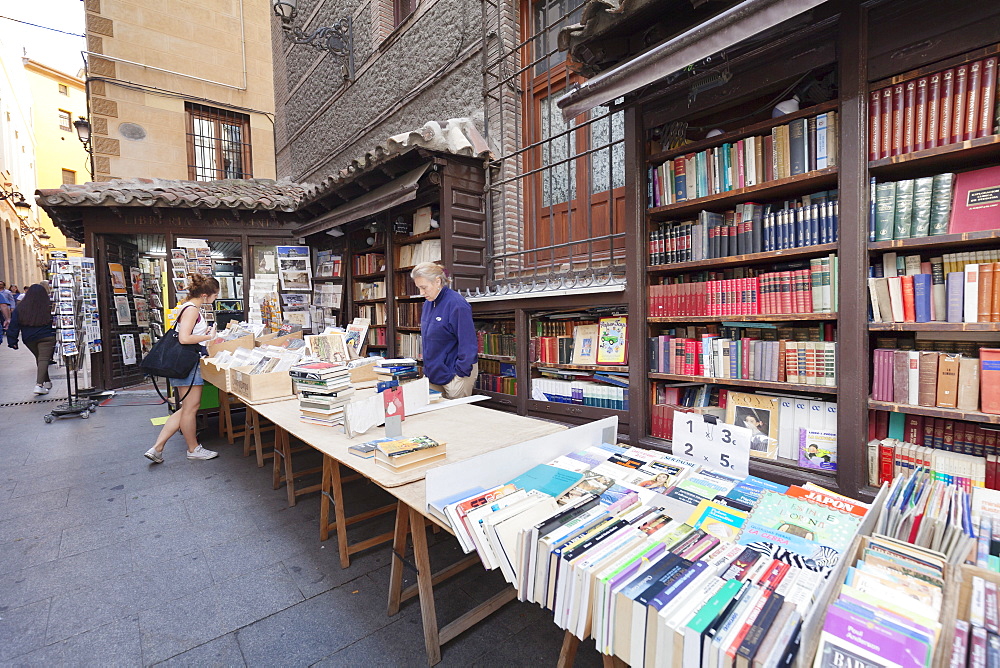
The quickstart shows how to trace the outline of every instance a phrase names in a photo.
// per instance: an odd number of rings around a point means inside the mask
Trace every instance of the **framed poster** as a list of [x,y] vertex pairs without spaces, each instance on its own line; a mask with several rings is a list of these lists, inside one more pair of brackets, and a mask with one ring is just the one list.
[[127,286],[124,268],[120,263],[109,263],[108,265],[111,278],[111,282],[114,294],[119,295],[127,294]]
[[127,325],[132,323],[131,310],[127,296],[123,295],[115,295],[114,300],[117,321],[119,325]]
[[144,293],[144,285],[141,268],[133,267],[129,269],[131,281],[132,291],[133,295],[140,296]]
[[627,365],[627,316],[621,316],[600,318],[599,323],[597,357],[597,365]]

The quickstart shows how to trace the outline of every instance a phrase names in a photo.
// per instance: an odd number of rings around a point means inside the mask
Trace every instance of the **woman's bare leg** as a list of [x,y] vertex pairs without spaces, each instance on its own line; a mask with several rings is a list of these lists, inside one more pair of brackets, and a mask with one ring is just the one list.
[[179,410],[170,416],[161,430],[154,445],[157,452],[162,452],[166,441],[179,431],[184,435],[188,451],[193,451],[198,445],[196,430],[196,415],[201,402],[202,385],[193,385],[195,386],[177,388],[178,395],[184,399]]

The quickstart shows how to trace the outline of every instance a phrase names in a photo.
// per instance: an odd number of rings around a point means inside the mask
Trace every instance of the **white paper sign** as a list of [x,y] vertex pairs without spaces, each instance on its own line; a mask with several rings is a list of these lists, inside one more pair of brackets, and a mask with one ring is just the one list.
[[751,433],[747,428],[723,423],[715,424],[706,423],[702,415],[692,413],[675,413],[673,422],[672,447],[674,455],[685,457],[699,464],[735,477],[744,478],[749,475],[748,466],[749,462]]

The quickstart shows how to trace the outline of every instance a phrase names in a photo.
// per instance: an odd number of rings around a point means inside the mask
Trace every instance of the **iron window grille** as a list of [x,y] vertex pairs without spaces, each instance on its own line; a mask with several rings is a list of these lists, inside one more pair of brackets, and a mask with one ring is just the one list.
[[187,147],[189,180],[243,179],[252,177],[251,146],[249,116],[238,112],[187,102],[185,106],[187,113]]

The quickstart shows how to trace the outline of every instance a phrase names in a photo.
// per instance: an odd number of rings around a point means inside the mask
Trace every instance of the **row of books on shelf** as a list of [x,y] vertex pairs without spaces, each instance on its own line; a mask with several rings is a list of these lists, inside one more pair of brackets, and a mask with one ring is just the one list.
[[932,258],[932,262],[921,264],[930,271],[891,277],[869,278],[869,293],[870,315],[872,322],[922,322],[977,323],[1000,322],[1000,289],[996,288],[997,276],[1000,272],[1000,263],[966,264],[964,270],[944,274],[939,258]]
[[798,653],[802,623],[824,599],[826,578],[844,557],[870,508],[811,484],[789,487],[754,477],[732,477],[661,452],[605,444],[566,454],[530,469],[506,483],[490,488],[473,488],[429,503],[429,511],[450,524],[465,552],[476,551],[487,569],[499,569],[521,599],[553,611],[555,624],[580,638],[593,637],[600,653],[615,656],[633,667],[789,665]]
[[475,384],[476,389],[481,389],[509,395],[517,395],[517,381],[516,377],[491,373],[485,373],[480,371]]
[[531,398],[535,400],[587,406],[625,411],[629,411],[630,403],[628,386],[623,387],[585,380],[564,380],[549,378],[532,378],[531,383]]
[[951,231],[951,215],[953,208],[955,173],[942,173],[937,175],[899,181],[878,183],[872,178],[871,208],[874,214],[870,216],[869,233],[870,242],[944,235]]
[[387,321],[387,309],[385,303],[378,303],[374,304],[356,304],[355,309],[358,317],[367,319],[372,327],[384,326]]
[[342,255],[338,252],[330,250],[317,251],[315,278],[332,278],[342,276],[343,270]]
[[354,300],[361,300],[386,299],[386,281],[359,281],[354,283]]
[[869,110],[869,160],[876,160],[970,140],[993,134],[996,120],[997,56],[992,56],[875,90],[870,93]]
[[571,328],[566,327],[560,331],[567,331],[567,335],[538,336],[532,337],[529,342],[529,360],[545,364],[588,365],[627,365],[627,316],[602,317],[597,324],[577,324]]
[[911,351],[888,349],[876,349],[873,354],[872,400],[908,405],[944,408],[1000,414],[1000,349],[979,348],[979,359],[931,351]]
[[420,323],[423,304],[419,302],[400,302],[396,304],[396,325],[404,327],[420,327]]
[[681,388],[676,388],[676,393],[669,387],[654,390],[654,401],[662,402],[652,404],[651,435],[658,438],[671,439],[675,412],[691,412],[714,416],[728,423],[748,427],[753,434],[750,453],[753,457],[791,460],[806,468],[835,471],[837,467],[837,402],[799,396],[784,396],[762,392],[750,393],[719,390],[710,387],[702,394],[719,404],[714,406],[683,406],[678,403],[682,397]]
[[384,272],[386,268],[385,255],[382,253],[366,253],[355,255],[353,259],[353,275],[363,275]]
[[838,112],[830,111],[807,118],[802,118],[773,127],[768,135],[747,137],[698,152],[678,156],[663,163],[649,168],[647,201],[649,207],[663,206],[762,184],[771,181],[836,166]]
[[397,333],[397,353],[402,356],[420,360],[422,359],[422,336],[417,333]]
[[428,239],[419,243],[403,245],[399,247],[399,258],[398,267],[411,267],[426,262],[440,262],[442,256],[440,239]]
[[919,446],[978,457],[1000,454],[998,438],[1000,434],[1000,427],[966,422],[959,419],[939,418],[873,409],[869,412],[868,441],[893,440]]
[[935,351],[943,353],[959,353],[966,357],[978,358],[980,344],[974,341],[964,340],[955,340],[920,338],[913,338],[902,336],[880,336],[875,339],[875,348],[888,348],[905,350],[930,351]]
[[539,337],[562,336],[572,336],[577,327],[583,325],[593,325],[597,324],[597,320],[592,318],[588,319],[580,318],[571,318],[549,319],[540,318],[533,321],[532,326],[534,335]]
[[387,345],[387,327],[382,327],[374,326],[367,332],[366,339],[367,345],[383,347]]
[[516,344],[516,338],[514,334],[506,334],[490,333],[481,330],[477,332],[477,339],[478,353],[481,355],[491,355],[511,357],[515,357],[517,353]]
[[824,191],[776,205],[748,203],[738,205],[735,210],[722,213],[702,211],[696,221],[660,223],[650,232],[649,243],[650,264],[657,265],[720,258],[837,242],[839,209],[835,191]]
[[814,258],[806,263],[808,268],[760,273],[749,277],[717,280],[711,279],[694,282],[676,282],[650,285],[648,297],[650,317],[770,315],[816,313],[835,313],[837,309],[837,276],[839,264],[836,254],[820,258]]
[[480,358],[478,361],[478,366],[480,375],[484,374],[490,374],[498,376],[504,376],[512,378],[516,376],[516,366],[514,362],[502,362],[497,360]]

